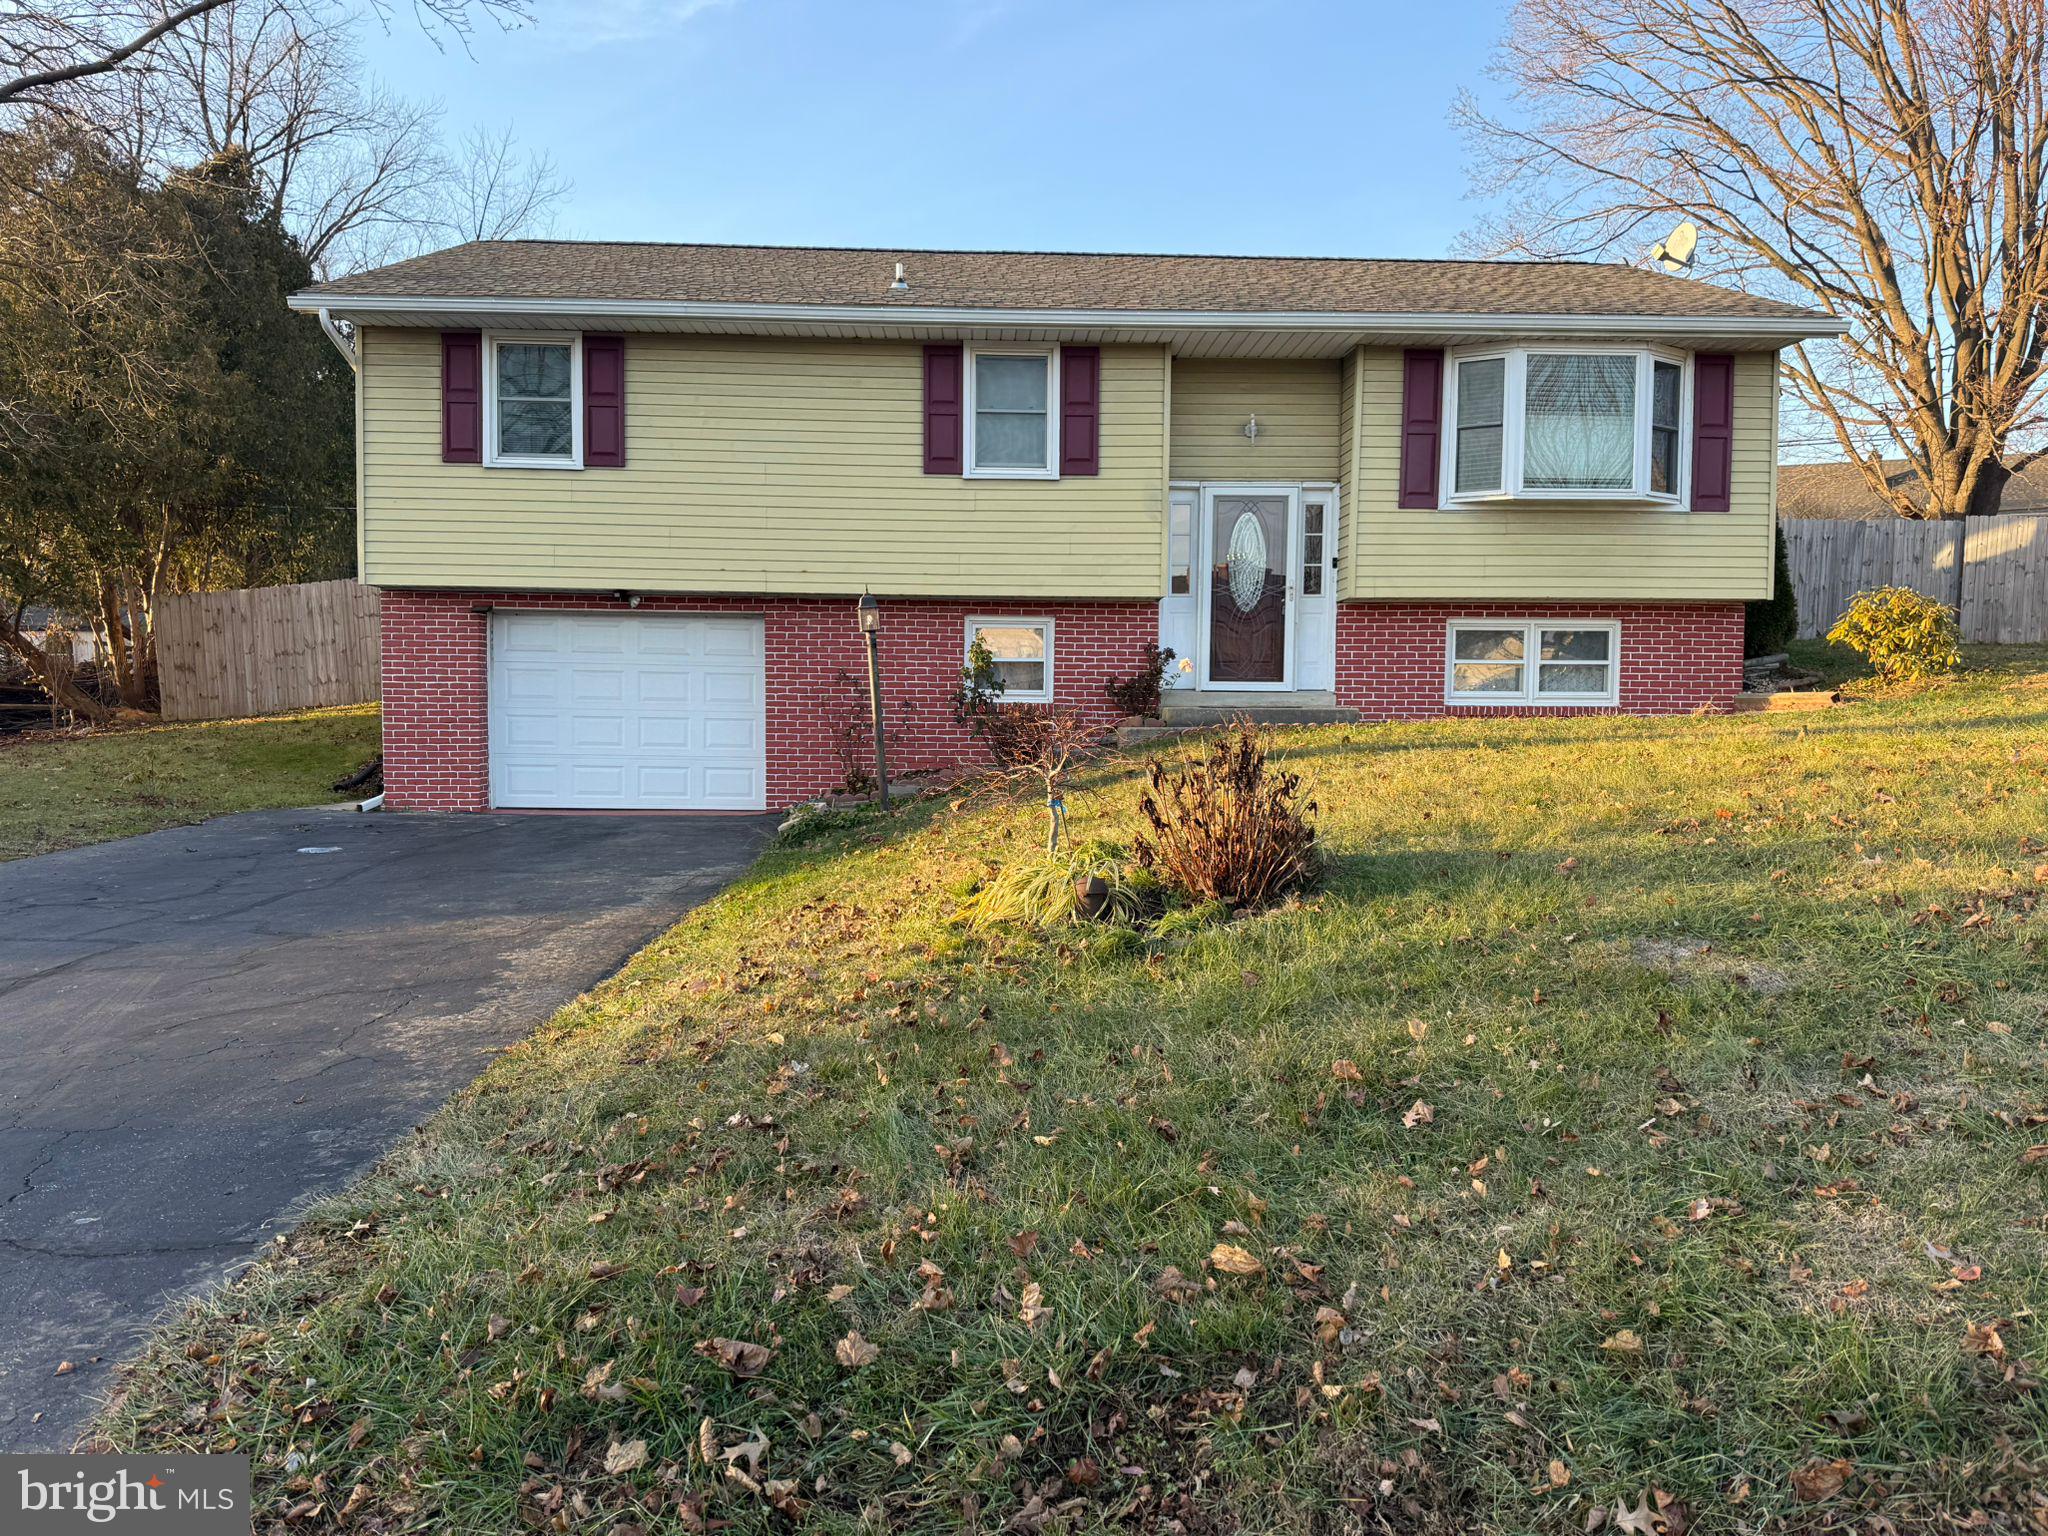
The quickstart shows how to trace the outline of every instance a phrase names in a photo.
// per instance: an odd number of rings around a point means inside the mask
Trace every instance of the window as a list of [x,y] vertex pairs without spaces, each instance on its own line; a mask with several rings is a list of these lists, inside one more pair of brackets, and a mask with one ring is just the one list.
[[1309,498],[1303,502],[1302,568],[1301,594],[1306,597],[1319,597],[1324,593],[1325,580],[1327,532],[1327,503]]
[[967,475],[1021,478],[1049,478],[1057,475],[1057,418],[1051,406],[1056,393],[1055,353],[1048,351],[1015,352],[974,350],[969,353]]
[[988,649],[1004,688],[1003,699],[1009,702],[1050,702],[1052,698],[1052,621],[1048,619],[971,619],[967,626],[967,648],[970,652],[977,640]]
[[1189,595],[1192,591],[1192,531],[1195,499],[1191,493],[1175,492],[1170,497],[1168,513],[1168,590],[1170,595]]
[[1470,704],[1543,704],[1614,705],[1617,701],[1619,626],[1607,621],[1563,621],[1541,622],[1477,620],[1453,622],[1448,631],[1446,701]]
[[1577,349],[1516,348],[1485,354],[1455,355],[1447,371],[1445,495],[1451,502],[1522,498],[1680,500],[1685,471],[1685,423],[1689,408],[1689,375],[1683,360],[1642,348]]
[[486,462],[501,466],[578,467],[582,459],[581,382],[581,343],[578,337],[491,337],[488,344]]

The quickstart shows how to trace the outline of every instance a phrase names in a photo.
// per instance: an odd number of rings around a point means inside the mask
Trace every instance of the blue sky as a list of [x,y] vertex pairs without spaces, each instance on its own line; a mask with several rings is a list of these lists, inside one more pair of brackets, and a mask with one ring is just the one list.
[[469,50],[435,51],[401,8],[389,32],[366,39],[370,66],[392,88],[445,103],[451,136],[474,124],[514,128],[523,145],[548,149],[574,186],[557,228],[572,237],[781,243],[1406,256],[1442,256],[1479,211],[1466,197],[1463,149],[1447,115],[1459,85],[1479,87],[1506,8],[1495,0],[1403,4],[1284,0],[534,0],[538,22],[508,36],[483,23]]

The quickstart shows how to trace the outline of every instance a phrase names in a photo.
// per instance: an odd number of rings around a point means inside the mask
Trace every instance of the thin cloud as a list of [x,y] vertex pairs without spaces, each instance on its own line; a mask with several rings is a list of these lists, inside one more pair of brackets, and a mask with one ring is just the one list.
[[548,7],[546,29],[549,40],[570,48],[587,49],[629,42],[642,42],[670,36],[694,20],[710,12],[732,8],[739,0],[573,0],[566,5]]

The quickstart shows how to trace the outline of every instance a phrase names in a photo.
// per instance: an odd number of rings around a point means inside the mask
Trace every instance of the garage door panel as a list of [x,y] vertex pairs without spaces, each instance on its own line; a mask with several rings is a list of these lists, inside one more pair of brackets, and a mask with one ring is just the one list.
[[757,753],[763,740],[757,721],[750,717],[706,716],[701,723],[701,743],[706,752],[726,753]]
[[761,695],[762,680],[758,672],[741,673],[728,670],[706,672],[702,676],[704,701],[707,705],[724,706],[752,704],[758,702]]
[[658,614],[584,615],[501,612],[492,617],[490,737],[494,804],[510,807],[653,809],[765,809],[765,696],[763,628],[760,618]]
[[697,674],[666,667],[657,669],[642,665],[634,674],[634,692],[640,704],[652,706],[690,705],[695,699]]
[[628,651],[627,619],[579,618],[570,621],[570,649],[580,657],[601,655],[624,656]]
[[620,750],[626,746],[627,723],[623,715],[615,712],[607,715],[579,714],[571,717],[569,739],[571,746],[582,751]]
[[580,664],[567,674],[570,696],[578,705],[601,704],[616,705],[623,702],[626,696],[626,674],[619,668],[602,668]]
[[549,751],[559,748],[563,742],[564,723],[560,715],[516,711],[506,713],[502,723],[504,740],[511,748],[535,751]]
[[506,666],[500,673],[503,685],[499,696],[511,706],[552,705],[564,696],[565,679],[559,671],[523,663]]
[[762,627],[758,624],[745,621],[711,621],[704,628],[702,654],[707,660],[756,659],[762,654]]

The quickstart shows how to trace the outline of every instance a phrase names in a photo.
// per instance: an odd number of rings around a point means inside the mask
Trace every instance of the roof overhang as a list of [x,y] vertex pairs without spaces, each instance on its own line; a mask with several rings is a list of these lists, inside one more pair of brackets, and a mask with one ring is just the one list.
[[309,290],[289,297],[291,308],[369,326],[603,330],[869,339],[1044,341],[1162,344],[1188,356],[1338,357],[1357,345],[1451,345],[1480,340],[1555,338],[1665,340],[1698,348],[1769,351],[1801,340],[1846,333],[1848,323],[1827,317],[1162,311],[961,308],[937,306],[807,305],[681,301],[346,295]]

